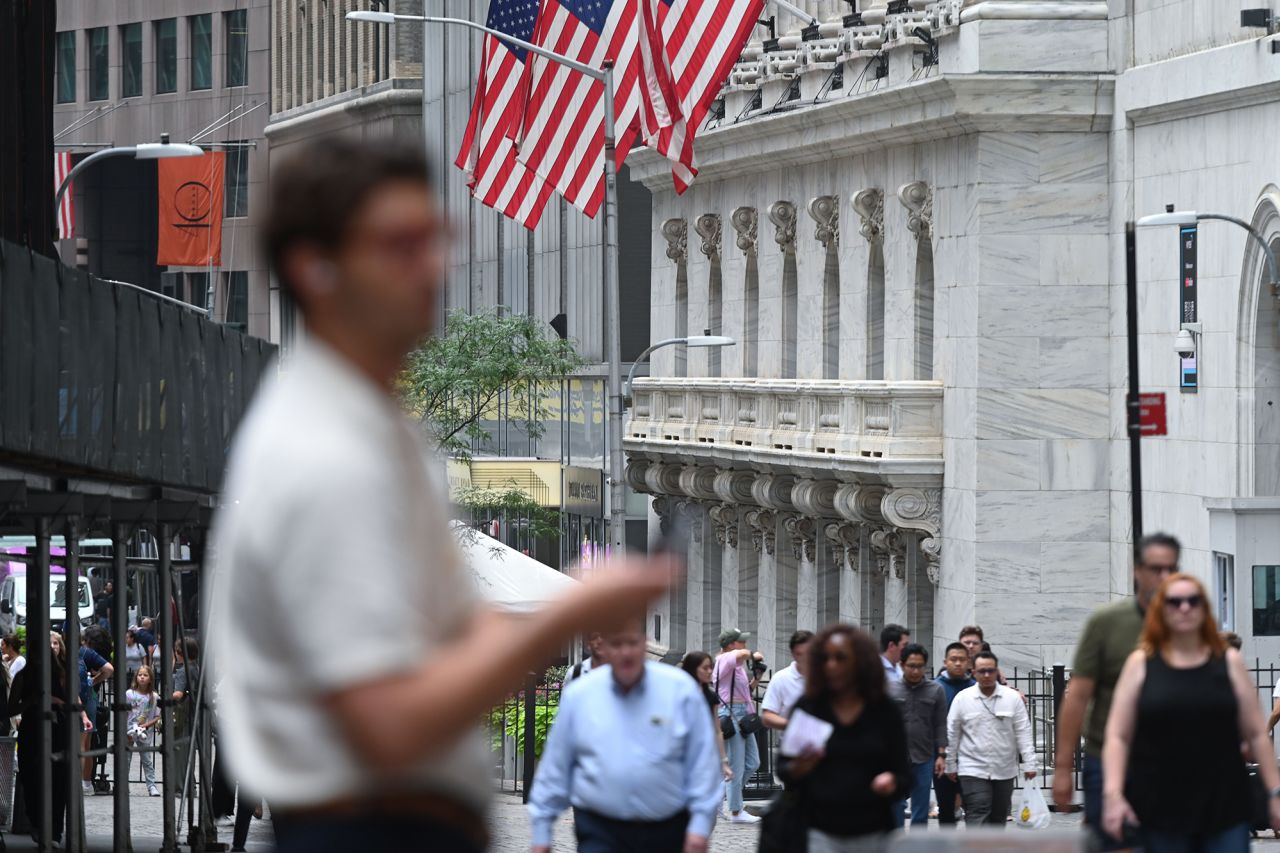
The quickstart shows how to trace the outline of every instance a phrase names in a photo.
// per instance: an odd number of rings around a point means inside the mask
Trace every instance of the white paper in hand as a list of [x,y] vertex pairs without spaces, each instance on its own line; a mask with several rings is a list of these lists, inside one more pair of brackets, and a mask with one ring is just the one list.
[[809,752],[822,750],[833,732],[833,725],[796,708],[789,718],[788,725],[783,734],[780,746],[781,755],[793,757]]

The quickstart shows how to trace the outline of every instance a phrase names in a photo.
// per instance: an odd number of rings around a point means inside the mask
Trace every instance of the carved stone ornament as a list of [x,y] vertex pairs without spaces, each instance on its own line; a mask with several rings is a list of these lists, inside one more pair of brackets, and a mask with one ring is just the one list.
[[753,503],[752,490],[752,485],[757,475],[755,471],[717,469],[713,483],[715,492],[718,499],[726,503],[735,504],[749,504]]
[[752,484],[752,493],[753,501],[756,505],[773,510],[794,512],[796,508],[792,502],[791,494],[795,479],[788,475],[779,475],[765,474],[756,476]]
[[926,563],[926,571],[931,582],[938,583],[941,551],[941,489],[898,488],[886,493],[882,499],[881,508],[886,519],[895,526],[905,529],[919,531],[919,550]]
[[749,254],[753,254],[757,251],[758,229],[758,214],[756,208],[743,206],[735,209],[731,217],[731,222],[736,234],[736,244],[740,250]]
[[850,523],[828,522],[824,528],[824,533],[829,544],[838,554],[842,554],[845,565],[853,571],[858,571],[860,567],[861,537],[860,525]]
[[786,251],[794,251],[796,243],[796,232],[797,214],[795,205],[788,201],[777,201],[769,206],[768,214],[775,227],[775,241]]
[[718,499],[714,486],[716,469],[711,467],[691,465],[681,467],[678,479],[679,486],[681,493],[701,501],[714,501]]
[[672,218],[663,222],[661,228],[662,234],[668,245],[666,252],[668,258],[678,263],[686,260],[687,254],[687,221],[680,218]]
[[839,517],[856,523],[871,524],[883,524],[884,517],[881,511],[881,506],[886,490],[884,486],[843,484],[837,488],[832,500]]
[[814,520],[803,516],[792,515],[784,518],[783,525],[792,543],[794,550],[795,559],[810,563],[814,562],[816,558],[817,527]]
[[709,508],[708,513],[716,540],[721,546],[736,549],[739,543],[739,517],[738,508],[732,504],[717,504]]
[[670,532],[671,526],[672,515],[674,511],[673,500],[665,496],[660,495],[654,498],[652,502],[652,506],[654,513],[659,517],[659,529],[664,535]]
[[792,488],[790,498],[801,514],[814,518],[830,518],[837,516],[834,500],[838,485],[835,481],[827,480],[797,479]]
[[669,463],[654,462],[647,466],[644,472],[644,476],[647,493],[654,494],[680,496],[684,495],[680,487],[680,477],[682,466]]
[[745,516],[745,521],[751,526],[752,546],[757,553],[765,553],[771,555],[775,554],[776,526],[777,515],[771,510],[756,509],[748,511]]
[[719,263],[721,255],[722,226],[720,216],[716,214],[702,214],[695,222],[695,229],[701,239],[700,251],[713,263]]
[[877,570],[882,575],[886,576],[892,571],[896,576],[901,577],[905,574],[905,568],[899,569],[896,565],[898,555],[904,553],[901,541],[901,535],[891,528],[885,527],[880,527],[873,530],[868,537]]
[[645,473],[651,463],[648,459],[634,458],[629,458],[626,463],[625,476],[628,485],[634,492],[648,493],[649,489],[645,477]]
[[872,243],[879,243],[883,241],[884,231],[884,194],[882,190],[877,188],[869,188],[854,194],[852,198],[852,206],[861,219],[860,232],[865,239]]
[[830,194],[811,199],[808,206],[809,213],[817,224],[815,235],[817,240],[825,247],[839,244],[839,206],[838,199]]
[[907,228],[918,238],[928,238],[932,231],[933,203],[933,189],[923,181],[916,181],[900,186],[897,196],[908,212]]

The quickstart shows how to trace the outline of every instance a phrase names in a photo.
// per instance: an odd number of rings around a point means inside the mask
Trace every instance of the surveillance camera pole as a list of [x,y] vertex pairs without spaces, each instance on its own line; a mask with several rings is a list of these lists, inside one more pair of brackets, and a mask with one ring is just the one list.
[[1125,225],[1126,271],[1127,345],[1128,355],[1128,391],[1126,403],[1128,433],[1130,452],[1131,510],[1132,541],[1136,561],[1140,556],[1136,550],[1142,535],[1141,418],[1141,405],[1139,371],[1138,304],[1136,260],[1136,230],[1134,222],[1130,221]]

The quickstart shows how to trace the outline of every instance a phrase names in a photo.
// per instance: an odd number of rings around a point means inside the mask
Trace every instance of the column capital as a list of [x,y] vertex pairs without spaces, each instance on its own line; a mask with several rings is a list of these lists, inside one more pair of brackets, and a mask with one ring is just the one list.
[[794,251],[796,246],[796,230],[797,214],[795,205],[791,201],[779,200],[770,205],[768,209],[768,214],[775,227],[775,240],[784,251]]
[[861,219],[860,233],[870,243],[883,243],[884,227],[884,194],[882,189],[876,188],[868,188],[855,193],[851,200],[854,209]]
[[837,197],[832,195],[823,195],[811,199],[808,206],[808,212],[817,224],[815,235],[817,240],[825,247],[839,244],[839,203]]
[[894,528],[882,525],[872,530],[868,538],[879,573],[886,576],[891,573],[900,579],[905,577],[905,545],[901,532]]
[[758,231],[758,215],[757,208],[744,206],[735,209],[731,217],[731,222],[736,234],[736,245],[745,253],[754,255],[757,251]]
[[652,494],[661,495],[683,496],[684,494],[680,486],[680,477],[682,466],[664,462],[653,462],[644,469],[644,479],[647,491]]
[[744,519],[752,529],[751,535],[753,547],[757,553],[766,553],[772,556],[775,552],[776,527],[777,517],[775,511],[764,509],[753,509],[746,513]]
[[874,485],[840,484],[833,497],[834,508],[840,517],[852,522],[866,524],[881,524],[885,521],[881,509],[882,501],[887,490],[885,486]]
[[718,497],[714,487],[714,482],[716,475],[716,469],[708,466],[686,465],[680,468],[677,480],[680,492],[695,499],[703,501],[717,501]]
[[791,495],[795,478],[789,475],[760,474],[756,476],[751,485],[751,492],[753,500],[759,506],[773,510],[790,512],[795,510]]
[[716,540],[722,547],[737,548],[739,543],[739,516],[738,507],[732,504],[716,504],[709,508],[708,513]]
[[824,534],[830,546],[838,552],[842,552],[845,563],[852,571],[858,571],[860,567],[861,539],[861,525],[852,523],[831,521],[824,524]]
[[922,239],[930,237],[932,232],[933,204],[933,188],[923,181],[915,181],[902,185],[898,190],[898,198],[908,212],[907,229],[918,238]]
[[718,498],[725,503],[738,504],[750,504],[754,502],[752,494],[752,485],[757,476],[757,472],[742,470],[718,469],[714,477],[713,488]]
[[885,493],[881,503],[881,509],[886,519],[896,527],[920,532],[919,550],[927,565],[927,572],[931,581],[936,584],[939,579],[941,544],[941,489],[897,488]]
[[783,526],[791,541],[795,554],[795,558],[809,563],[814,563],[816,556],[817,526],[815,520],[806,516],[789,514],[783,518]]
[[678,263],[687,260],[687,221],[681,218],[672,218],[664,221],[661,226],[661,232],[668,245],[666,252],[668,258]]
[[699,216],[695,222],[695,230],[701,239],[700,251],[713,263],[719,263],[721,255],[722,225],[719,214],[709,213]]

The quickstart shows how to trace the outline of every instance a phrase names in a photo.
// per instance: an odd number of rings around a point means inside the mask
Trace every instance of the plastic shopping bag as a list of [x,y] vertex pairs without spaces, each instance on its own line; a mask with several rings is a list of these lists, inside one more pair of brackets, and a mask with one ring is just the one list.
[[1051,822],[1051,816],[1047,803],[1039,786],[1029,782],[1023,789],[1020,803],[1015,816],[1015,822],[1018,827],[1029,829],[1043,829],[1048,828]]

